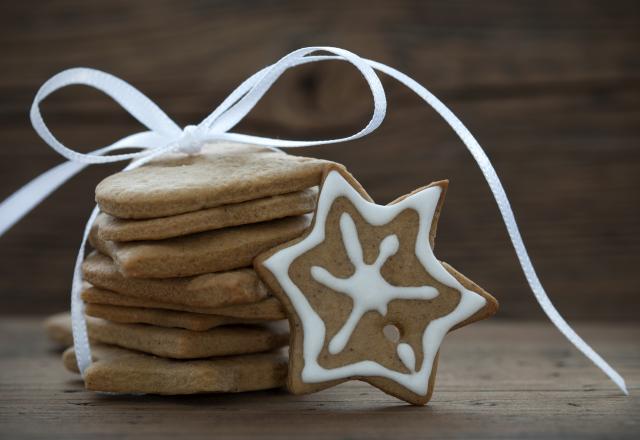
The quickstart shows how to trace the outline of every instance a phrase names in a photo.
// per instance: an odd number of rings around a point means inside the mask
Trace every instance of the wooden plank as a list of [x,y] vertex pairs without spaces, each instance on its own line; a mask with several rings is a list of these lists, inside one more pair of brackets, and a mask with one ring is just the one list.
[[[38,86],[53,73],[74,65],[94,66],[118,74],[143,89],[182,125],[200,120],[245,77],[296,47],[318,42],[342,46],[399,68],[428,86],[457,113],[486,148],[504,182],[541,277],[558,306],[569,318],[635,320],[640,310],[636,270],[640,262],[640,242],[636,224],[639,216],[640,68],[637,58],[640,24],[639,4],[633,1],[533,2],[486,1],[416,2],[405,0],[394,2],[230,2],[112,1],[101,5],[75,0],[58,0],[34,7],[22,1],[4,5],[0,20],[0,47],[4,56],[0,78],[0,124],[5,148],[0,149],[0,200],[60,159],[35,136],[27,119],[27,110]],[[502,301],[501,317],[542,317],[527,290],[488,190],[478,170],[451,131],[406,90],[385,79],[389,97],[389,114],[382,128],[370,138],[348,144],[300,151],[345,163],[378,201],[385,202],[434,179],[452,179],[437,242],[438,256],[464,271]],[[0,241],[0,290],[5,298],[4,313],[50,312],[66,305],[71,270],[84,218],[90,211],[93,186],[118,167],[94,167],[59,191]],[[371,112],[365,84],[346,67],[334,63],[305,67],[283,79],[237,130],[282,137],[305,138],[336,137],[360,128]],[[55,94],[43,107],[55,133],[65,142],[86,151],[140,128],[115,105],[98,93],[79,88]]]
[[426,436],[438,438],[635,438],[639,429],[640,350],[637,343],[640,333],[639,325],[580,324],[576,329],[624,375],[632,393],[626,398],[593,366],[568,344],[549,323],[487,321],[455,332],[448,336],[443,348],[434,397],[428,407],[410,407],[364,384],[350,383],[312,395],[292,397],[283,390],[233,395],[209,395],[178,397],[98,395],[85,391],[76,376],[63,370],[58,354],[44,338],[38,318],[25,319],[4,319],[0,326],[0,437],[16,439],[40,437],[68,439],[107,437],[140,438],[210,437],[239,439],[255,437],[280,438],[287,436],[295,438],[420,438]]

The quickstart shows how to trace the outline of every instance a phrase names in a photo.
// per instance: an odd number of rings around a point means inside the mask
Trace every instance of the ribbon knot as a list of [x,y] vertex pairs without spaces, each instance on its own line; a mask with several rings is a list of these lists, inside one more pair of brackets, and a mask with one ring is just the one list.
[[181,135],[178,140],[170,144],[171,149],[182,152],[186,154],[193,155],[197,154],[201,151],[202,147],[206,140],[205,135],[205,131],[198,126],[194,125],[188,125],[184,127]]

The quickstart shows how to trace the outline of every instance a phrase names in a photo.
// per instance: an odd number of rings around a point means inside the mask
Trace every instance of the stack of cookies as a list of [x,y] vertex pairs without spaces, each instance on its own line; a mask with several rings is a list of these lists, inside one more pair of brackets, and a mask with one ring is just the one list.
[[[96,199],[101,211],[91,231],[90,242],[95,250],[86,257],[83,266],[85,288],[82,294],[95,361],[84,373],[87,389],[112,392],[175,394],[256,390],[282,386],[286,377],[286,358],[280,349],[288,343],[288,330],[282,305],[268,290],[251,267],[254,258],[266,250],[302,235],[310,223],[326,161],[289,155],[262,147],[223,143],[207,145],[199,155],[173,154],[161,157],[139,168],[118,173],[103,180],[96,188]],[[75,370],[74,354],[72,348],[65,353],[65,365]]]

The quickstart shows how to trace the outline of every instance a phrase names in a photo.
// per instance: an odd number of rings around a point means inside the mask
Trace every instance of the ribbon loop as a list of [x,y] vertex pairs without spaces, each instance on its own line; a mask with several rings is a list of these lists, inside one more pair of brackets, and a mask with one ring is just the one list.
[[[101,91],[109,96],[126,110],[135,118],[149,129],[151,133],[164,137],[177,137],[181,132],[180,127],[164,113],[154,102],[128,83],[110,74],[90,68],[73,68],[61,72],[55,75],[43,84],[36,94],[30,111],[30,115],[33,127],[43,140],[56,151],[64,157],[71,161],[90,164],[95,163],[103,163],[134,159],[146,153],[142,152],[105,156],[99,153],[84,154],[70,149],[57,140],[45,123],[40,112],[40,103],[52,93],[62,88],[72,85],[86,85]],[[123,140],[114,143],[124,148],[145,148],[158,147],[157,143],[153,142],[151,146],[140,146]]]
[[[459,119],[439,100],[425,88],[408,76],[384,64],[362,58],[351,52],[339,48],[318,46],[299,49],[288,54],[274,64],[260,70],[242,83],[208,116],[199,125],[188,125],[183,130],[152,101],[139,91],[124,81],[110,74],[87,68],[77,68],[63,71],[46,81],[36,94],[30,114],[34,129],[48,145],[70,161],[46,172],[16,192],[0,205],[0,236],[55,189],[73,176],[88,164],[105,163],[126,160],[133,161],[124,169],[133,169],[168,151],[197,154],[206,142],[216,140],[236,141],[281,148],[312,146],[344,142],[363,137],[377,129],[385,117],[387,101],[384,90],[376,71],[383,72],[408,87],[436,111],[451,127],[464,143],[481,170],[494,196],[523,271],[536,300],[552,322],[567,339],[606,374],[627,395],[624,379],[573,330],[554,307],[539,280],[528,255],[504,189],[493,166],[481,146]],[[355,67],[363,76],[371,91],[373,100],[373,113],[367,125],[359,131],[344,138],[321,140],[282,140],[228,132],[246,116],[284,72],[291,68],[308,63],[332,60],[346,61]],[[44,122],[39,108],[40,102],[56,90],[74,84],[82,84],[96,88],[111,97],[149,130],[128,136],[110,145],[86,154],[80,153],[65,146],[54,137]],[[84,313],[84,305],[80,296],[82,281],[81,265],[84,258],[84,249],[90,228],[98,212],[96,206],[87,224],[75,265],[72,292],[72,324],[78,369],[83,373],[92,360]],[[139,148],[139,152],[111,155],[106,154],[125,148]],[[317,52],[327,52],[332,55],[312,55]]]
[[[250,78],[251,82],[245,95],[215,119],[215,124],[221,132],[227,132],[231,129],[247,115],[286,70],[308,62],[340,59],[353,65],[363,76],[370,88],[374,103],[374,111],[371,119],[367,125],[357,133],[347,138],[322,141],[312,141],[300,142],[306,145],[316,145],[324,143],[336,143],[361,137],[375,130],[383,121],[386,111],[386,98],[383,87],[379,78],[372,67],[362,58],[346,50],[337,48],[319,46],[299,49],[290,53],[273,65],[262,70]],[[319,51],[332,53],[336,56],[320,56],[310,57],[311,54]],[[286,146],[282,144],[277,146]]]

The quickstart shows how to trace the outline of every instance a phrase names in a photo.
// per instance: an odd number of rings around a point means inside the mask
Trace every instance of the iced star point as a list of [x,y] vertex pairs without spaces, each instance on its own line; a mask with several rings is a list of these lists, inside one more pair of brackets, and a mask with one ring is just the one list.
[[[269,286],[282,296],[289,312],[295,316],[300,325],[292,327],[292,332],[302,332],[301,346],[292,344],[292,350],[301,350],[301,353],[292,352],[291,357],[301,355],[303,362],[291,362],[290,383],[318,384],[319,389],[323,383],[332,383],[356,378],[370,382],[381,389],[413,403],[424,404],[430,398],[433,367],[443,336],[453,328],[495,313],[497,304],[491,296],[448,266],[443,265],[434,255],[430,243],[443,192],[441,185],[428,186],[409,195],[390,205],[377,205],[363,196],[338,169],[331,169],[326,174],[320,192],[312,226],[306,235],[274,250],[256,263],[257,270],[265,269],[271,274]],[[440,294],[435,286],[397,286],[387,281],[380,271],[386,261],[397,253],[399,248],[398,236],[392,233],[383,237],[377,245],[377,255],[371,264],[366,263],[363,254],[362,237],[351,215],[345,212],[340,214],[339,230],[346,254],[353,267],[353,273],[345,278],[337,276],[319,264],[311,264],[308,275],[317,283],[352,300],[352,307],[346,320],[327,342],[326,325],[298,285],[292,279],[289,268],[296,259],[323,243],[326,237],[326,222],[334,202],[341,197],[346,198],[366,223],[374,227],[388,224],[402,212],[410,208],[417,212],[419,221],[414,247],[415,256],[426,272],[436,281],[459,292],[461,298],[452,311],[428,322],[422,335],[422,362],[417,366],[416,354],[409,344],[398,340],[395,353],[407,371],[398,371],[371,360],[364,359],[333,368],[320,366],[319,356],[325,346],[332,356],[341,353],[349,342],[353,332],[365,313],[373,311],[385,317],[389,302],[399,299],[431,300]],[[407,390],[407,398],[395,389],[386,389],[384,380],[392,382]]]

